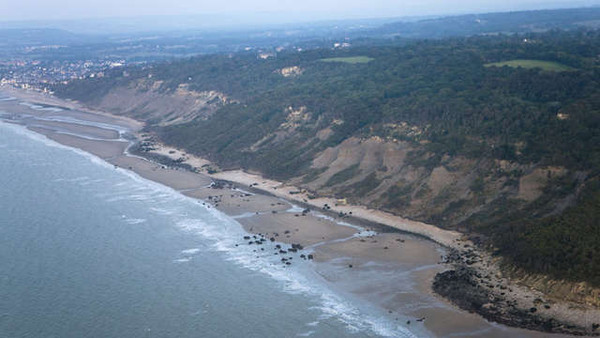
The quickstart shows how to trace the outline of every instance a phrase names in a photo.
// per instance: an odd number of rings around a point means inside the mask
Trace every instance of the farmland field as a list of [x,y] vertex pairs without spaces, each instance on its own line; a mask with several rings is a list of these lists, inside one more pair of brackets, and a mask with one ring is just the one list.
[[493,63],[489,63],[484,66],[489,67],[501,67],[506,66],[514,68],[519,68],[519,67],[528,69],[539,68],[545,71],[556,71],[554,72],[571,71],[576,70],[575,68],[556,62],[538,60],[516,59],[518,60],[513,60]]

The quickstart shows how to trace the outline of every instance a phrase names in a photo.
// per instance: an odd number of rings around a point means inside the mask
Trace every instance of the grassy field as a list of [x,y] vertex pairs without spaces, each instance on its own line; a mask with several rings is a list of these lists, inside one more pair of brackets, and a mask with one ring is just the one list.
[[330,58],[322,59],[319,61],[326,62],[340,62],[352,64],[356,64],[367,63],[375,59],[365,56],[355,56],[353,57],[342,57]]
[[519,59],[517,60],[513,60],[501,62],[491,63],[485,64],[485,67],[501,67],[506,66],[516,68],[520,67],[530,69],[535,68],[539,68],[545,71],[556,71],[554,72],[571,71],[576,70],[575,68],[555,62],[548,61],[536,60]]

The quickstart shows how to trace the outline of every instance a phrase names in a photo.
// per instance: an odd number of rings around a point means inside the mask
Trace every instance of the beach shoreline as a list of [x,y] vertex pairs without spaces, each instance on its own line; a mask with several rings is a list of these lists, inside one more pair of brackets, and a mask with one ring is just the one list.
[[[521,286],[511,284],[499,271],[497,259],[479,250],[461,233],[441,229],[424,223],[407,220],[391,214],[358,206],[340,204],[336,199],[324,197],[313,198],[299,188],[238,170],[232,171],[219,171],[217,166],[204,159],[187,154],[177,149],[152,141],[147,144],[148,151],[128,151],[132,141],[124,138],[122,134],[112,136],[100,126],[91,124],[83,126],[62,121],[36,121],[35,125],[24,123],[16,118],[16,122],[59,143],[86,151],[120,168],[132,171],[144,178],[163,184],[200,201],[207,207],[217,209],[235,219],[256,238],[250,238],[258,248],[260,240],[281,242],[292,246],[281,250],[301,247],[308,250],[302,259],[307,260],[310,251],[315,264],[334,264],[341,274],[372,271],[372,261],[388,267],[378,269],[389,272],[401,266],[406,269],[424,265],[430,268],[414,274],[413,279],[430,297],[440,298],[430,290],[434,282],[452,283],[448,273],[443,280],[436,276],[445,271],[470,271],[468,277],[481,285],[481,279],[472,277],[482,271],[491,274],[486,283],[498,288],[515,289],[513,297],[500,297],[500,293],[483,288],[486,295],[494,295],[501,300],[490,300],[485,309],[495,308],[495,313],[479,313],[488,319],[509,325],[548,331],[547,322],[528,321],[524,323],[517,318],[501,316],[503,308],[527,308],[521,304],[544,296]],[[144,139],[141,130],[143,123],[120,116],[81,107],[77,104],[39,94],[12,90],[8,94],[23,101],[65,108],[65,114],[77,119],[92,117],[92,122],[114,123],[132,132],[127,138]],[[409,317],[414,318],[411,325],[422,325],[436,336],[452,334],[462,330],[474,330],[484,325],[477,321],[478,316],[453,309],[440,308],[429,311],[415,311]],[[594,334],[587,328],[577,326],[582,319],[593,322],[598,314],[569,308],[569,304],[553,304],[549,309],[539,308],[542,314],[522,313],[517,316],[528,318],[547,316],[558,318],[555,326],[549,327],[550,332]],[[380,299],[376,303],[392,313],[400,303],[409,301],[410,296],[406,295],[393,301]],[[455,328],[446,318],[468,318],[471,328]],[[13,114],[32,113],[33,107],[15,107]],[[439,264],[442,250],[447,250],[444,264]],[[517,331],[526,336],[536,336],[534,331]],[[369,298],[369,290],[360,290],[364,298]],[[42,111],[41,116],[51,115],[52,111]],[[457,303],[450,293],[443,295]],[[287,255],[283,264],[292,263]],[[165,159],[164,163],[155,162],[157,158]],[[77,130],[88,138],[77,136]],[[458,276],[459,281],[464,280],[465,274]],[[573,312],[573,316],[566,316],[565,312]],[[544,300],[540,305],[551,304]],[[323,270],[321,276],[329,274]]]

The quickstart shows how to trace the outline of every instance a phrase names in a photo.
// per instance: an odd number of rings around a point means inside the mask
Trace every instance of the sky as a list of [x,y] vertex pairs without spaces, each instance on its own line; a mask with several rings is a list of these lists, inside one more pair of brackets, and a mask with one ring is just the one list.
[[275,22],[287,18],[293,21],[358,18],[393,17],[472,13],[547,8],[559,8],[583,6],[600,5],[600,0],[251,0],[124,0],[0,0],[0,21],[45,20],[58,20],[92,18],[148,16],[155,15],[189,15],[217,13],[238,16],[250,15],[254,13],[269,14]]

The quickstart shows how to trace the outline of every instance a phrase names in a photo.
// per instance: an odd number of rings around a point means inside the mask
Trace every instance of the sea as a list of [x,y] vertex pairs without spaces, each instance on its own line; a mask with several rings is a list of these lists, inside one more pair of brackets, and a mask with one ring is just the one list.
[[289,266],[278,265],[275,257],[255,251],[257,246],[240,245],[245,232],[235,220],[169,188],[144,179],[129,171],[115,167],[85,152],[58,144],[19,125],[0,122],[0,337],[332,337],[423,336],[408,330],[371,307],[329,288],[308,262]]

